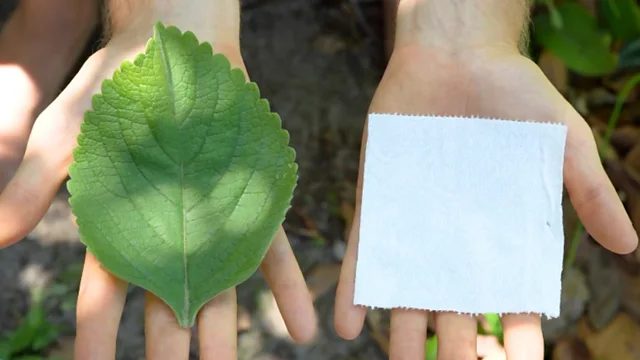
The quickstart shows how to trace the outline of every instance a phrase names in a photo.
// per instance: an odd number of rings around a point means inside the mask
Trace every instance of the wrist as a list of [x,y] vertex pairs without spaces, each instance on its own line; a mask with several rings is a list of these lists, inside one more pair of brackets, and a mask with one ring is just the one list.
[[477,50],[495,49],[506,52],[519,52],[524,41],[528,20],[529,0],[485,0],[481,1],[473,0],[400,0],[398,4],[396,24],[395,42],[394,49],[417,46],[423,48],[436,49],[456,56]]
[[240,0],[109,0],[107,13],[109,26],[107,35],[111,44],[116,43],[126,47],[144,45],[153,35],[153,27],[159,20],[166,26],[176,26],[183,32],[191,30],[201,42],[207,42],[211,44],[215,52],[235,57],[240,55],[239,35],[240,31]]

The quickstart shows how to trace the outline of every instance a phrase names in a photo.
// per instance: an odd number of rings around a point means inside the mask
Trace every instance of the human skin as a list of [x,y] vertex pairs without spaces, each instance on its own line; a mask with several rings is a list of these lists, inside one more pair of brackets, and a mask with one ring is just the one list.
[[33,124],[40,111],[54,99],[70,69],[79,57],[99,18],[99,0],[22,0],[0,31],[0,99],[2,114],[0,121],[0,188],[4,187],[20,163]]
[[[589,233],[607,249],[620,254],[632,252],[637,247],[637,235],[616,193],[601,164],[591,130],[584,120],[546,78],[537,65],[521,54],[528,4],[523,0],[504,1],[500,0],[390,0],[389,8],[397,7],[395,37],[388,65],[370,106],[369,113],[393,113],[473,116],[564,123],[568,128],[564,165],[564,182],[573,205]],[[356,212],[341,273],[336,296],[335,326],[338,333],[345,339],[353,339],[360,333],[367,309],[353,304],[354,286],[362,192],[362,164],[366,155],[362,148],[356,200]],[[476,359],[477,323],[474,317],[445,312],[433,313],[437,326],[439,359]],[[391,316],[390,359],[424,360],[427,311],[393,309]],[[502,317],[507,360],[542,360],[544,351],[540,317],[536,315],[512,315]],[[362,144],[367,142],[366,124]]]
[[[109,12],[108,41],[105,47],[90,57],[67,87],[39,116],[30,135],[24,159],[0,196],[0,246],[8,246],[24,237],[41,219],[66,176],[84,114],[91,106],[91,96],[99,92],[102,81],[110,77],[123,60],[130,60],[143,51],[157,21],[195,33],[199,40],[209,42],[215,51],[226,55],[232,65],[246,72],[240,51],[239,40],[239,22],[240,6],[238,0],[144,0],[109,0]],[[82,275],[77,306],[77,322],[74,358],[90,360],[115,359],[117,332],[126,297],[127,283],[106,271],[91,254],[87,253]],[[285,233],[280,227],[260,267],[273,293],[284,320],[293,339],[302,343],[310,341],[316,333],[316,317],[311,298]],[[197,317],[198,333],[201,359],[237,360],[237,305],[235,287],[217,296],[204,306]],[[145,318],[145,346],[147,359],[188,359],[191,330],[180,328],[171,309],[161,300],[148,292],[146,297]]]

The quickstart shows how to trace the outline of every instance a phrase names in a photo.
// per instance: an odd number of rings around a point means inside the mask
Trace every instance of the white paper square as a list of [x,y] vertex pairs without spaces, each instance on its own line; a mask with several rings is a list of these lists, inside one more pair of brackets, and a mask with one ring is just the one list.
[[370,307],[391,308],[407,308],[468,313],[538,313],[553,317],[559,316],[564,235],[562,217],[563,162],[567,128],[561,124],[507,121],[493,119],[372,114],[369,119],[364,170],[363,193],[354,303]]

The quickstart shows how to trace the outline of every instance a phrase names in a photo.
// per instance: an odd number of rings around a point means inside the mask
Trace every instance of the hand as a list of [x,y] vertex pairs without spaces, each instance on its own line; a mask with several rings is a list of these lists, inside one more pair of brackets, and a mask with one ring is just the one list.
[[[29,140],[24,160],[0,198],[0,244],[7,245],[20,239],[38,223],[67,174],[68,165],[73,161],[72,153],[84,114],[91,106],[91,97],[99,91],[103,79],[110,77],[123,60],[132,60],[136,54],[143,51],[148,38],[143,36],[114,36],[107,46],[90,57],[69,85],[36,121]],[[75,359],[114,359],[116,351],[116,336],[125,301],[127,283],[106,271],[91,254],[87,253],[82,276],[77,307],[77,323]],[[315,334],[316,320],[310,294],[283,229],[280,227],[260,269],[271,287],[286,324],[293,338],[301,343],[311,340]],[[237,359],[237,314],[236,291],[232,288],[217,296],[202,309],[197,318],[201,359]],[[161,300],[148,292],[146,299],[145,324],[147,358],[153,359],[188,359],[191,330],[179,327],[172,310]],[[224,53],[234,66],[245,70],[238,46],[211,42],[216,51]]]
[[[415,45],[403,45],[395,48],[382,80],[371,103],[370,113],[391,113],[475,116],[565,123],[568,127],[564,173],[564,180],[572,203],[589,233],[606,248],[617,253],[629,253],[637,247],[637,236],[613,186],[604,172],[590,128],[581,117],[547,80],[536,64],[518,53],[516,49],[501,46],[477,48],[461,54]],[[360,204],[362,193],[362,161],[365,155],[363,147],[357,193],[356,213],[340,278],[336,299],[335,325],[339,334],[348,340],[356,337],[361,330],[367,309],[353,305],[355,272],[358,244]],[[391,317],[390,358],[395,359],[424,360],[427,313],[423,311],[393,309]],[[476,359],[476,321],[473,317],[447,313],[436,313],[439,359]],[[539,315],[505,315],[502,319],[504,331],[505,349],[509,360],[543,360],[543,340]],[[367,136],[365,124],[363,145]]]
[[[77,324],[75,350],[75,359],[109,360],[115,359],[116,349],[116,336],[126,297],[127,283],[117,278],[105,270],[91,254],[87,252],[81,281],[77,309]],[[272,290],[287,327],[294,340],[301,343],[309,342],[314,337],[316,329],[316,318],[311,298],[284,231],[280,228],[261,265],[261,270]],[[235,288],[231,288],[215,297],[200,310],[197,320],[200,359],[237,360],[237,304]],[[184,329],[179,326],[172,311],[162,300],[147,291],[145,307],[145,319],[146,357],[153,360],[168,359],[174,360],[189,359],[189,350],[191,329]]]
[[[37,116],[56,96],[67,75],[80,56],[99,19],[99,0],[53,0],[44,2],[39,0],[21,0],[15,10],[0,30],[0,106],[2,112],[0,122],[0,248],[20,239],[32,229],[41,216],[37,216],[33,219],[23,219],[24,212],[14,213],[14,210],[22,210],[20,202],[41,196],[26,194],[22,192],[15,193],[15,189],[36,188],[44,174],[25,172],[24,168],[32,168],[33,160],[31,156],[26,160],[19,180],[15,182],[9,191],[2,191],[13,176],[22,161],[30,134]],[[43,199],[48,208],[49,199]]]

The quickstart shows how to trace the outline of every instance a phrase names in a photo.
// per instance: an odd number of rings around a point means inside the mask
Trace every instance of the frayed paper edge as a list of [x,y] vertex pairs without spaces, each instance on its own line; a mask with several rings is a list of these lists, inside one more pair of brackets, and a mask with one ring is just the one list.
[[385,310],[393,310],[397,309],[402,310],[407,310],[422,311],[434,313],[454,313],[458,315],[464,315],[472,317],[478,317],[488,313],[494,313],[501,317],[505,315],[536,315],[544,318],[548,320],[559,318],[560,314],[552,315],[548,313],[542,312],[529,311],[513,312],[493,312],[489,311],[476,313],[470,312],[465,312],[453,310],[439,309],[428,309],[402,306],[386,307],[366,305],[357,303],[354,303],[354,307],[355,306],[372,310],[382,309]]
[[422,115],[416,114],[385,113],[377,113],[369,113],[368,116],[369,117],[373,115],[378,116],[396,116],[400,117],[421,118],[435,118],[445,120],[445,119],[466,120],[472,119],[476,120],[480,120],[499,121],[511,123],[527,123],[543,125],[557,126],[567,128],[566,124],[559,122],[526,120],[497,118],[493,117],[469,116],[439,115],[431,114],[426,114]]
[[[414,118],[432,118],[444,120],[474,120],[497,121],[509,123],[526,123],[547,126],[558,127],[567,129],[567,125],[560,122],[527,120],[517,119],[508,119],[492,117],[470,116],[443,115],[427,114],[412,114],[390,113],[382,113],[374,112],[368,114],[368,118],[372,116],[390,116]],[[478,317],[488,313],[494,313],[501,317],[505,315],[534,315],[544,317],[547,321],[561,317],[559,313],[553,314],[542,312],[529,311],[513,312],[491,312],[489,311],[476,313],[470,312],[464,312],[447,309],[429,309],[401,306],[384,307],[361,304],[354,302],[354,306],[374,310],[378,309],[391,310],[397,309],[404,310],[412,310],[429,312],[434,313],[454,313],[458,315],[463,315],[473,317]]]

